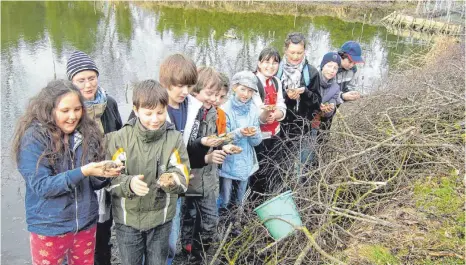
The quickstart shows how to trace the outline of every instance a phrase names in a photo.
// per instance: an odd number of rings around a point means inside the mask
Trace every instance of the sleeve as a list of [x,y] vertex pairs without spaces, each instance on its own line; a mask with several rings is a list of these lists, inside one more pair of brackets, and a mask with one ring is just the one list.
[[283,113],[283,117],[278,121],[281,121],[285,119],[287,106],[286,106],[284,97],[283,92],[282,85],[281,81],[277,79],[278,83],[277,81],[278,86],[277,91],[277,103],[276,105],[279,111],[280,111]]
[[251,111],[254,112],[254,116],[253,121],[254,121],[253,126],[257,128],[256,134],[250,137],[247,137],[248,141],[248,142],[251,146],[255,146],[259,145],[262,141],[262,132],[261,134],[259,119],[258,112],[256,109],[255,111],[253,107],[252,106]]
[[170,189],[163,191],[170,193],[177,193],[175,194],[186,193],[189,181],[189,171],[190,165],[188,155],[188,153],[181,137],[178,137],[176,144],[170,156],[166,173],[174,173],[175,181],[177,185]]
[[[136,196],[136,194],[131,190],[130,185],[131,179],[135,176],[131,176],[124,174],[120,174],[118,177],[112,178],[110,187],[107,189],[112,195],[120,197],[129,198]],[[122,147],[119,147],[117,143],[119,142],[120,137],[118,137],[118,132],[113,132],[106,135],[105,136],[106,155],[106,159],[112,160],[114,161],[118,159],[122,156],[126,156],[125,151]]]
[[348,81],[347,85],[343,87],[343,88],[342,92],[345,93],[351,91],[357,90],[358,85],[359,81],[359,75],[360,75],[358,70],[356,66],[355,67],[355,68],[349,71],[352,71],[352,77],[350,81]]
[[38,162],[40,157],[47,147],[42,141],[38,139],[38,132],[27,131],[22,140],[20,150],[18,164],[18,169],[27,184],[32,190],[34,193],[43,198],[51,198],[72,192],[74,189],[85,177],[82,172],[80,167],[54,175],[54,171],[48,160],[49,159],[42,158],[38,164]]
[[233,142],[236,142],[240,140],[243,136],[240,131],[240,128],[235,128],[232,124],[231,120],[230,115],[228,115],[225,111],[226,117],[226,129],[227,133],[232,133],[233,135]]
[[192,168],[201,168],[207,165],[205,162],[205,156],[208,152],[210,148],[211,147],[205,146],[201,143],[202,136],[193,141],[189,141],[188,145],[187,146],[187,155],[188,153],[190,163]]
[[116,130],[120,130],[121,129],[123,125],[120,113],[119,114],[118,106],[115,100],[116,99],[111,98],[111,99],[113,102],[114,103],[113,106],[115,118]]
[[[253,104],[257,106],[259,110],[259,115],[261,115],[263,111],[263,109],[261,108],[264,104],[261,99],[260,94],[257,92],[253,94],[252,98]],[[263,124],[262,122],[259,123]]]

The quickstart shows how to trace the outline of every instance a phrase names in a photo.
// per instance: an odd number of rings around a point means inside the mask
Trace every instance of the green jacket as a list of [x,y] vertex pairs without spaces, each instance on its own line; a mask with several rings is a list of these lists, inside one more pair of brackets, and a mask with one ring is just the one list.
[[[148,131],[140,124],[139,119],[135,118],[127,122],[121,130],[107,134],[106,139],[107,158],[114,160],[125,160],[125,166],[124,173],[113,179],[109,189],[112,196],[112,202],[113,216],[116,223],[123,224],[141,230],[146,230],[154,228],[171,220],[174,216],[178,194],[186,192],[189,178],[189,164],[188,155],[180,132],[176,131],[174,126],[167,122],[159,129],[155,131]],[[130,180],[136,175],[144,175],[144,179],[150,190],[148,194],[141,197],[134,194],[130,188]],[[157,180],[162,173],[177,173],[177,185],[169,190],[165,191],[157,187]]]

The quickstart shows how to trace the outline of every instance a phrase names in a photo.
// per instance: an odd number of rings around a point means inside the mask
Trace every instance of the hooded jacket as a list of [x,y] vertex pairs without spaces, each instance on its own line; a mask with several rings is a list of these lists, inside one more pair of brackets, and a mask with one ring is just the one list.
[[[125,173],[113,179],[109,189],[112,196],[112,206],[115,223],[123,224],[141,230],[146,230],[154,228],[171,220],[174,216],[178,194],[186,191],[188,183],[189,169],[189,162],[187,152],[180,132],[176,131],[172,124],[165,122],[158,130],[152,131],[145,129],[137,118],[129,120],[121,130],[106,135],[107,157],[113,160],[125,157]],[[130,180],[136,175],[144,175],[143,181],[147,183],[150,192],[144,196],[138,196],[130,189]],[[157,181],[162,173],[176,173],[176,185],[166,192],[157,186]]]
[[[28,225],[28,231],[45,236],[55,236],[85,230],[96,224],[98,216],[98,202],[94,191],[108,184],[108,179],[84,176],[81,171],[82,141],[82,135],[77,131],[70,135],[69,144],[69,152],[65,152],[59,159],[54,169],[47,159],[43,159],[37,166],[40,155],[46,150],[47,142],[51,141],[50,137],[42,126],[36,122],[27,129],[21,141],[18,165],[18,169],[26,183],[25,205],[26,209],[26,221]],[[85,161],[85,164],[91,161]]]
[[[242,152],[238,154],[228,155],[225,159],[219,174],[222,177],[243,181],[246,181],[254,173],[259,169],[259,165],[254,147],[260,144],[262,140],[259,119],[259,111],[252,99],[245,103],[239,102],[234,95],[221,107],[226,112],[227,120],[227,132],[234,132],[234,137],[233,144],[242,148]],[[241,128],[255,126],[257,130],[255,135],[248,137],[243,136],[240,132]]]

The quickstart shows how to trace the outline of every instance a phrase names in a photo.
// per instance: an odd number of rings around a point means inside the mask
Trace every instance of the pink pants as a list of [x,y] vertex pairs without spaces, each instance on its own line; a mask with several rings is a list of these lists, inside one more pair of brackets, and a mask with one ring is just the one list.
[[66,255],[68,255],[68,265],[93,265],[94,263],[96,225],[91,228],[77,233],[69,233],[58,236],[44,236],[33,233],[30,234],[30,241],[32,260],[32,265],[61,265]]

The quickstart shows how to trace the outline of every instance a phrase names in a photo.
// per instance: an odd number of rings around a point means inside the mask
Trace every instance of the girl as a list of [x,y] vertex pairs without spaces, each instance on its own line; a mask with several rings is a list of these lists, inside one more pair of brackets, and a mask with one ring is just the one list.
[[104,161],[96,163],[103,153],[101,141],[102,137],[97,125],[88,117],[84,107],[84,99],[77,88],[69,81],[59,80],[51,82],[44,88],[30,102],[26,112],[19,121],[16,131],[13,146],[13,152],[20,172],[26,183],[26,193],[25,200],[27,225],[30,232],[30,241],[33,264],[61,264],[67,254],[70,264],[94,264],[95,233],[98,216],[98,203],[94,190],[100,189],[107,184],[106,178],[96,178],[92,176],[113,177],[119,175],[122,168],[121,164]]
[[[226,114],[227,122],[227,133],[233,133],[234,137],[233,144],[240,147],[242,151],[241,153],[227,156],[220,170],[220,210],[223,211],[228,207],[231,199],[233,205],[237,206],[241,205],[247,188],[249,177],[260,168],[259,167],[254,147],[260,144],[262,139],[261,134],[258,109],[251,99],[254,93],[258,93],[256,76],[251,72],[245,70],[234,75],[231,82],[233,94],[222,107]],[[231,197],[233,189],[235,196]],[[227,153],[229,151],[224,148]]]
[[[263,142],[255,148],[259,164],[266,164],[267,158],[276,161],[275,152],[273,150],[279,143],[280,122],[285,118],[286,112],[286,107],[283,95],[281,81],[274,75],[277,73],[281,59],[279,53],[275,48],[267,47],[262,50],[258,59],[256,72],[257,84],[259,93],[254,93],[253,100],[260,109],[260,126]],[[253,190],[259,193],[263,193],[266,191],[271,191],[274,186],[278,183],[278,179],[265,179],[272,176],[269,169],[262,169],[251,177],[251,185]]]

